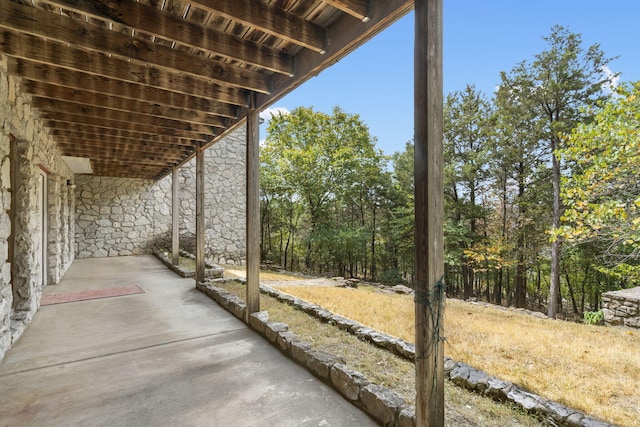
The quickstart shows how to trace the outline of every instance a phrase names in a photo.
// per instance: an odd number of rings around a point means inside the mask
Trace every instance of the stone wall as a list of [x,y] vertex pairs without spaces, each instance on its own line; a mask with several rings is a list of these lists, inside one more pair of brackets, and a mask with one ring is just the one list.
[[[32,109],[30,96],[21,92],[19,79],[8,75],[6,57],[0,55],[0,165],[0,360],[13,342],[17,340],[38,309],[43,285],[57,283],[74,259],[73,227],[74,219],[72,206],[74,202],[73,193],[67,184],[68,180],[73,180],[73,175],[62,159],[54,141],[48,134],[38,116],[37,110]],[[37,210],[44,200],[40,190],[41,174],[46,182],[47,218],[42,222]],[[43,224],[48,227],[44,233]]]
[[155,184],[153,180],[102,177],[81,175],[76,178],[76,228],[77,258],[137,255],[150,252],[154,237],[168,231],[170,227],[171,216],[170,181],[161,181]]
[[[154,243],[167,236],[171,229],[172,179],[170,175],[157,182],[149,180],[99,177],[85,175],[76,177],[76,209],[77,221],[75,235],[78,258],[132,255],[152,252]],[[243,263],[245,254],[245,129],[242,128],[205,151],[205,254],[208,260],[217,263]],[[179,228],[182,237],[195,236],[195,159],[183,166],[179,172]]]
[[[205,250],[207,258],[215,263],[226,264],[236,264],[243,263],[245,259],[245,244],[246,212],[245,205],[246,171],[245,167],[246,157],[246,129],[241,127],[226,138],[205,151]],[[180,219],[179,226],[181,235],[195,233],[195,159],[180,169]]]
[[614,325],[622,325],[635,328],[640,328],[640,287],[628,289],[603,293],[602,298],[604,319],[607,324]]

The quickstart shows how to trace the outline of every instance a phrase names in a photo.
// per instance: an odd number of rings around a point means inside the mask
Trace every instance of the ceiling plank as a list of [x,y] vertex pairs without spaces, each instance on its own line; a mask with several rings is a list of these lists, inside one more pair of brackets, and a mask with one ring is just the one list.
[[322,0],[326,3],[334,7],[359,19],[363,22],[367,22],[370,20],[369,11],[369,0]]
[[[196,95],[214,100],[230,101],[231,96],[235,99],[244,96],[246,106],[247,97],[243,90],[239,89],[212,84],[204,80],[150,66],[143,66],[103,54],[72,48],[64,44],[8,30],[0,31],[0,50],[10,56],[22,59],[111,78],[178,92],[190,95]],[[229,99],[224,95],[230,93]]]
[[175,15],[144,4],[129,0],[42,0],[46,3],[79,13],[117,23],[142,32],[175,41],[185,46],[202,50],[217,55],[272,71],[289,75],[293,75],[293,62],[292,57],[284,53],[249,42],[230,35],[213,30],[202,25],[187,21]]
[[188,94],[198,89],[191,87],[180,88],[177,92],[147,85],[118,80],[102,76],[39,63],[13,57],[8,57],[8,70],[10,74],[35,81],[53,84],[74,89],[79,89],[153,103],[193,109],[227,117],[236,118],[244,112],[242,106],[246,105],[246,94],[242,91],[237,89],[218,86],[217,93],[215,86],[209,85],[209,92],[213,99],[200,94],[197,96]]
[[41,9],[12,2],[0,2],[0,27],[64,43],[107,54],[115,55],[140,62],[144,65],[150,64],[224,85],[229,85],[262,93],[270,93],[270,77],[264,74],[206,58],[201,55],[195,55],[182,50],[170,48],[157,43],[148,43],[140,39],[135,39],[123,34],[67,17],[51,13]]
[[227,119],[217,116],[210,115],[196,110],[183,109],[166,106],[156,105],[114,96],[84,91],[77,89],[71,89],[39,82],[23,80],[22,87],[29,93],[39,98],[46,98],[54,101],[63,100],[67,102],[128,112],[135,112],[140,114],[198,124],[202,124],[220,127],[225,127]]
[[56,111],[41,112],[41,118],[62,122],[78,124],[84,126],[99,126],[119,130],[123,130],[170,136],[198,140],[208,140],[205,134],[196,132],[165,128],[160,128],[156,126],[130,121],[124,122],[97,117],[93,117],[81,114],[74,114]]
[[32,99],[32,106],[40,110],[43,115],[52,112],[67,113],[123,122],[132,122],[150,125],[165,129],[170,129],[194,132],[204,134],[210,134],[214,133],[213,124],[209,125],[190,123],[178,120],[161,118],[151,115],[142,114],[138,112],[127,112],[113,109],[90,106],[90,105],[33,96]]
[[321,27],[294,15],[288,13],[281,9],[270,6],[260,1],[250,0],[218,1],[202,0],[189,0],[192,5],[207,11],[257,29],[294,44],[308,48],[317,53],[326,53],[326,30]]

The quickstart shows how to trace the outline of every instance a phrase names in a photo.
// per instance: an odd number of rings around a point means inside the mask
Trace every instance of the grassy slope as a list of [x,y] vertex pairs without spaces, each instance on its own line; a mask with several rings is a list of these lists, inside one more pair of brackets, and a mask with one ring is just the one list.
[[[599,418],[624,426],[640,426],[640,333],[624,329],[582,325],[574,323],[541,319],[515,312],[475,305],[448,299],[445,320],[446,354],[456,360],[460,360],[500,378],[514,382],[533,392]],[[287,287],[284,291],[305,300],[319,304],[332,311],[344,315],[376,329],[412,342],[414,337],[413,316],[413,297],[375,293],[370,289]]]
[[[261,309],[268,311],[270,321],[284,322],[290,326],[290,330],[296,333],[304,340],[311,343],[315,349],[326,351],[343,359],[348,366],[361,372],[371,381],[392,388],[402,396],[408,404],[413,405],[415,396],[415,371],[412,363],[364,342],[334,326],[322,323],[304,313],[265,295],[261,295]],[[517,426],[532,427],[541,425],[535,418],[524,413],[520,410],[495,402],[454,386],[447,382],[445,389],[445,426],[450,427],[506,427]],[[223,286],[243,298],[246,289],[241,285],[229,283]]]

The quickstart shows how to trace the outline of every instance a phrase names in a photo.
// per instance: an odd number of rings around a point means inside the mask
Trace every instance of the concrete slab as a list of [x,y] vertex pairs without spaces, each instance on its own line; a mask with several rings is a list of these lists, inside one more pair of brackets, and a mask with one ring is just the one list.
[[143,294],[67,303],[42,307],[18,343],[9,351],[0,367],[0,426],[62,425],[157,426],[358,426],[376,425],[369,417],[303,369],[283,356],[263,339],[194,288],[193,279],[181,279],[152,256],[77,260],[60,284],[47,287],[45,293],[135,285],[145,290]]

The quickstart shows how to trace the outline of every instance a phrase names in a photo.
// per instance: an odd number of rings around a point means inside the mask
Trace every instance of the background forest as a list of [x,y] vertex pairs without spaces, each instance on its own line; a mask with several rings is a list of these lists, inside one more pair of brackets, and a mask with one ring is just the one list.
[[[495,303],[540,310],[555,318],[558,313],[583,317],[583,312],[599,310],[601,292],[637,285],[640,242],[640,184],[635,173],[640,163],[640,83],[616,85],[617,77],[607,67],[609,60],[597,45],[583,47],[580,36],[556,25],[545,39],[548,49],[500,74],[500,82],[492,98],[470,86],[447,96],[444,107],[445,209],[445,276],[448,296],[481,299]],[[289,270],[353,277],[390,284],[411,283],[413,270],[413,143],[407,141],[405,150],[385,157],[357,114],[349,114],[336,107],[330,115],[301,106],[290,113],[272,116],[261,152],[261,259]]]

